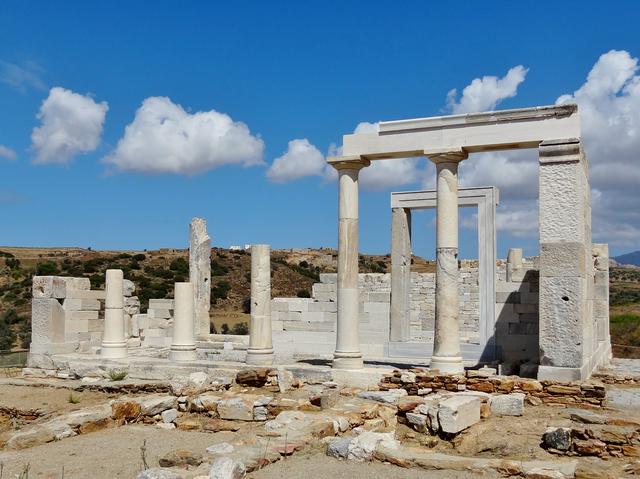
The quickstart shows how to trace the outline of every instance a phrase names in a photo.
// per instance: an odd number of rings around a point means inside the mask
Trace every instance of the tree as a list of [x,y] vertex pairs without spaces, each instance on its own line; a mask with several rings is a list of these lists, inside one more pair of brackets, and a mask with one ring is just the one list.
[[57,274],[58,270],[58,267],[56,263],[52,261],[47,261],[42,263],[38,263],[36,267],[36,275],[41,276],[49,276]]

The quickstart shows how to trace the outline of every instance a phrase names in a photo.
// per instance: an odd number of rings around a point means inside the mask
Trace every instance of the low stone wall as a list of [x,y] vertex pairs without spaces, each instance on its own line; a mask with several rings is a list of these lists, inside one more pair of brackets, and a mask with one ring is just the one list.
[[384,390],[405,389],[409,395],[427,395],[437,391],[477,391],[490,394],[501,394],[522,393],[526,395],[527,401],[530,405],[566,405],[579,404],[597,407],[603,406],[606,396],[605,386],[597,382],[577,382],[563,383],[555,381],[541,381],[513,376],[505,376],[495,375],[495,370],[488,368],[477,370],[469,370],[465,374],[455,375],[442,375],[438,372],[419,368],[415,368],[407,371],[396,370],[392,374],[388,374],[379,382],[379,389]]

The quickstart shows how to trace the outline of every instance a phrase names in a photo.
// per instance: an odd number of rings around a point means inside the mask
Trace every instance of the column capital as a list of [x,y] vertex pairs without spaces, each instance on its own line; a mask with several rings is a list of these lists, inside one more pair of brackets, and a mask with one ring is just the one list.
[[441,163],[457,163],[464,160],[468,158],[468,152],[461,148],[456,149],[430,150],[424,150],[424,155],[431,161],[436,164]]
[[326,162],[337,170],[346,169],[350,169],[359,170],[370,165],[370,160],[363,158],[358,155],[353,156],[329,157]]

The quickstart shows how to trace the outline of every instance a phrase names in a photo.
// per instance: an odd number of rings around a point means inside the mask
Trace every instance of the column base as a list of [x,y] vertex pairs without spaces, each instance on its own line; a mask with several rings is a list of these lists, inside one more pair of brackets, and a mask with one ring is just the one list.
[[169,353],[169,359],[173,361],[196,361],[197,357],[195,346],[193,349],[171,349]]
[[363,369],[364,365],[363,360],[361,353],[345,353],[335,352],[333,361],[332,368],[337,369]]
[[441,373],[450,374],[456,374],[464,372],[464,368],[463,359],[461,356],[451,357],[443,357],[433,356],[430,361],[429,369],[438,369]]
[[100,356],[108,359],[118,359],[127,357],[127,347],[126,342],[108,343],[101,343]]
[[246,364],[254,365],[265,366],[273,365],[274,361],[274,352],[273,348],[257,349],[259,348],[251,348],[247,350],[246,360]]

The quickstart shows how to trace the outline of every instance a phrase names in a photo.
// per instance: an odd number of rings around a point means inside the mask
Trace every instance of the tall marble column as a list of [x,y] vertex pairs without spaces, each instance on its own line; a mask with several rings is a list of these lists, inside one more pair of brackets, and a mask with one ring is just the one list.
[[410,302],[411,280],[411,209],[397,207],[392,209],[391,277],[390,327],[390,341],[399,342],[405,342],[410,340]]
[[454,152],[429,157],[436,164],[437,174],[436,239],[436,296],[434,348],[431,360],[430,367],[439,370],[444,373],[459,373],[464,371],[463,362],[460,350],[459,320],[458,273],[458,163],[468,156],[462,152]]
[[196,349],[194,335],[194,295],[193,284],[189,282],[177,282],[174,288],[174,312],[173,335],[171,347],[169,355],[169,360],[180,361],[192,361],[196,359]]
[[105,317],[103,338],[100,353],[103,358],[123,358],[127,356],[127,352],[125,336],[123,283],[123,271],[116,269],[106,270],[105,289]]
[[246,362],[253,365],[273,365],[274,353],[272,342],[271,309],[271,279],[270,256],[270,245],[251,245],[251,314],[249,347],[247,351]]
[[359,369],[363,367],[363,361],[359,341],[359,301],[358,278],[358,178],[360,170],[364,167],[369,165],[369,160],[357,160],[331,162],[338,171],[339,177],[339,228],[338,251],[337,294],[337,328],[336,349],[334,354],[333,367],[339,369]]

